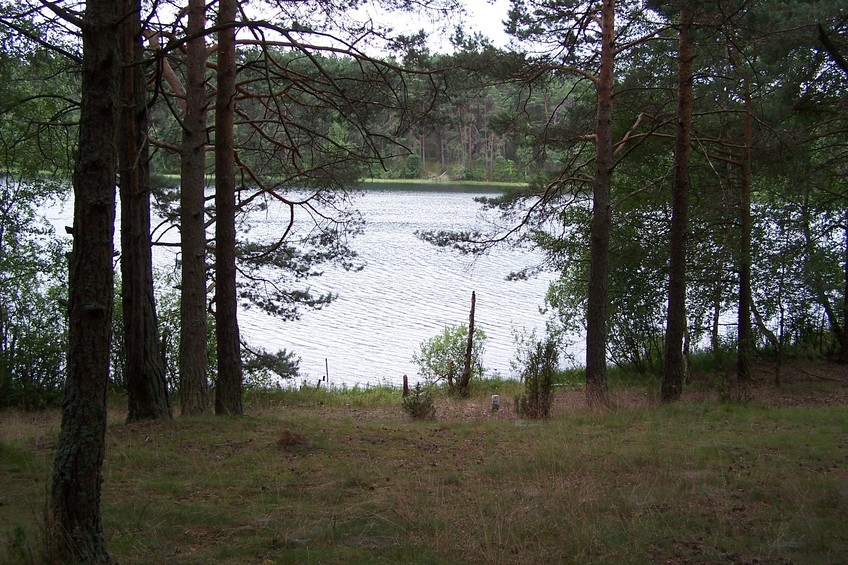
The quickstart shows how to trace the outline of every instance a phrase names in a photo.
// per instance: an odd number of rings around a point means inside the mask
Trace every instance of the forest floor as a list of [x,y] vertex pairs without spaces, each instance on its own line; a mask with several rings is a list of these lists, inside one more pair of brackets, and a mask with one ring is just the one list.
[[[435,420],[413,421],[402,411],[396,392],[318,391],[313,389],[248,396],[245,417],[195,417],[126,425],[119,397],[110,413],[102,501],[104,532],[113,558],[118,564],[216,563],[848,563],[848,367],[807,361],[783,366],[780,387],[773,386],[773,366],[756,366],[753,384],[747,394],[716,385],[713,378],[695,377],[678,404],[661,405],[656,384],[612,386],[613,411],[589,411],[581,389],[558,387],[551,419],[544,421],[521,420],[512,409],[515,384],[488,385],[467,400],[437,397]],[[44,511],[58,427],[57,410],[34,413],[0,411],[0,563],[39,563],[43,554]],[[501,394],[501,410],[491,411],[492,393]]]

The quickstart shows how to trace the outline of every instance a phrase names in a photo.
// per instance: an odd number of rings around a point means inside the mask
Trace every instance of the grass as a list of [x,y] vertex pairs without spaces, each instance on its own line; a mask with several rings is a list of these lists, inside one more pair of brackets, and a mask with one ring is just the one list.
[[[123,425],[120,411],[112,410],[103,486],[103,522],[112,558],[125,565],[148,563],[651,563],[845,563],[848,557],[848,410],[844,402],[848,385],[842,380],[796,382],[779,396],[805,402],[776,402],[767,388],[749,405],[720,403],[711,396],[696,396],[671,406],[660,406],[639,391],[616,388],[617,410],[595,413],[583,407],[581,391],[559,387],[553,417],[546,421],[521,421],[512,412],[508,384],[486,383],[469,401],[438,397],[436,421],[413,421],[403,413],[397,391],[354,389],[334,393],[309,389],[249,395],[245,418],[192,417],[161,423]],[[0,422],[0,563],[37,562],[52,456],[58,428],[57,412],[4,412]],[[278,439],[287,428],[305,435],[309,445],[283,448]],[[488,398],[494,389],[502,394],[502,410],[491,413]],[[823,396],[840,402],[819,402]]]

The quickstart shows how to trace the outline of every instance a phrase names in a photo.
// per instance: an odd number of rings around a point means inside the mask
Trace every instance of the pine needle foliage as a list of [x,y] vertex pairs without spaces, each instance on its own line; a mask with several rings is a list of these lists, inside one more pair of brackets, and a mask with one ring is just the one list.
[[553,398],[553,386],[558,364],[558,353],[555,340],[548,339],[544,342],[537,341],[529,353],[522,371],[523,392],[515,400],[516,411],[520,417],[532,419],[545,419],[549,417]]
[[403,410],[414,419],[418,420],[435,419],[435,407],[432,393],[428,390],[418,383],[408,396],[404,397],[402,402]]

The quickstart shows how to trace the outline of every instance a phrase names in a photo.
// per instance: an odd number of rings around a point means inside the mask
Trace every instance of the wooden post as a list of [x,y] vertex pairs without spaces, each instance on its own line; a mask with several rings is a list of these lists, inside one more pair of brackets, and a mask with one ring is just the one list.
[[476,293],[472,291],[470,315],[469,320],[468,336],[466,348],[464,368],[460,382],[459,391],[461,396],[467,397],[469,393],[468,388],[469,382],[471,377],[474,330],[474,324],[476,300]]
[[403,397],[407,397],[408,396],[410,392],[409,387],[408,378],[406,374],[404,374],[403,377],[403,394],[402,392]]

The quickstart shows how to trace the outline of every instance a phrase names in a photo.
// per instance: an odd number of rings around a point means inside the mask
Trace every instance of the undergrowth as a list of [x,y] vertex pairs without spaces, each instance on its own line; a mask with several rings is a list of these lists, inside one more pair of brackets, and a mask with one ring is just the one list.
[[[783,405],[725,403],[701,399],[665,406],[639,395],[639,403],[604,412],[586,409],[582,390],[554,386],[555,401],[548,421],[520,421],[509,404],[494,413],[488,409],[488,395],[518,393],[515,381],[472,382],[472,398],[463,400],[434,391],[437,419],[416,421],[403,414],[399,389],[331,391],[308,389],[248,394],[245,418],[222,418],[211,415],[126,425],[120,412],[110,413],[102,500],[103,528],[114,561],[127,565],[171,562],[184,564],[289,563],[567,563],[654,562],[847,563],[848,483],[847,404],[795,406],[817,394],[845,398],[844,369],[842,377],[787,384],[780,394],[793,394]],[[0,563],[39,562],[42,519],[59,422],[58,410],[37,414],[0,411]],[[301,448],[281,448],[280,436],[288,431],[304,438]]]
[[408,395],[403,398],[402,403],[403,410],[414,419],[418,420],[435,418],[436,410],[432,393],[428,388],[424,387],[419,382]]

